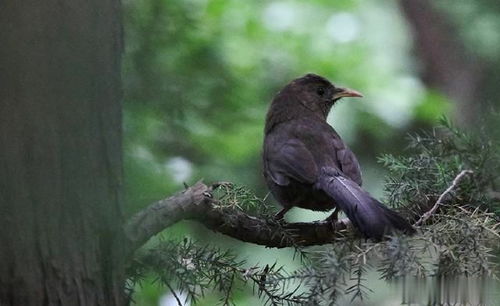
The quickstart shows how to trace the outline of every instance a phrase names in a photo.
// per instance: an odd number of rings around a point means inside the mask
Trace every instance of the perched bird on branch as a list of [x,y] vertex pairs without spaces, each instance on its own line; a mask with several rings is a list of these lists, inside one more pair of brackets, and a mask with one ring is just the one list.
[[379,239],[395,229],[408,233],[415,232],[410,224],[395,212],[386,207],[361,188],[362,181],[359,163],[351,150],[347,147],[334,129],[328,124],[326,120],[332,106],[343,97],[362,97],[361,93],[350,89],[337,87],[324,78],[314,74],[308,74],[289,83],[274,97],[266,118],[263,156],[264,176],[270,191],[283,208],[275,217],[281,219],[288,210],[295,206],[318,211],[335,210],[330,218],[336,220],[339,208],[345,213],[355,227],[367,238]]

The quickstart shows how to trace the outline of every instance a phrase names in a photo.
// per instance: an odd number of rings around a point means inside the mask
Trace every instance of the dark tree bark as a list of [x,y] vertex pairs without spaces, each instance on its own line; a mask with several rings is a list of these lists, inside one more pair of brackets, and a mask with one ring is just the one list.
[[432,1],[427,0],[400,0],[400,6],[412,30],[415,42],[415,48],[423,66],[422,79],[429,87],[438,89],[456,103],[454,116],[457,122],[463,125],[471,125],[477,122],[480,109],[479,100],[483,75],[483,65],[477,57],[467,51],[459,37],[458,31],[444,15],[433,7]]
[[120,0],[18,1],[0,1],[0,225],[0,305],[123,305],[123,262],[120,247],[123,234],[121,210],[121,99],[120,76],[121,32]]

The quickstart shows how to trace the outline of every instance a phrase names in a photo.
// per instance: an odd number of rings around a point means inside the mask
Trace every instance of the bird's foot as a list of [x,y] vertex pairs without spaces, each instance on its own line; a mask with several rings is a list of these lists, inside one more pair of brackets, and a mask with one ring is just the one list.
[[291,209],[289,208],[284,208],[279,211],[279,212],[274,215],[274,219],[275,221],[279,221],[283,220],[284,216],[288,211],[289,210]]
[[333,224],[335,224],[338,220],[339,209],[338,208],[334,208],[334,210],[330,216],[325,219],[325,221],[327,221]]
[[338,216],[339,210],[336,206],[334,209],[334,210],[330,216],[325,219],[325,221],[327,221],[331,227],[334,232],[336,230],[336,226],[338,221]]

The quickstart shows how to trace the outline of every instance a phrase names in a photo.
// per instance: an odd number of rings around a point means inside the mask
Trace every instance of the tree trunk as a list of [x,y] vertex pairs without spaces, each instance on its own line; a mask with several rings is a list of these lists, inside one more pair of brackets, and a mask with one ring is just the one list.
[[120,248],[122,239],[121,188],[122,173],[121,146],[121,95],[120,80],[121,30],[120,0],[17,1],[7,0],[0,3],[0,225],[0,305],[123,305],[123,261]]
[[480,94],[483,75],[482,63],[475,55],[468,52],[459,37],[457,29],[449,22],[445,16],[434,8],[431,0],[400,0],[400,5],[405,16],[411,27],[414,37],[416,50],[423,64],[422,79],[429,87],[438,89],[456,103],[454,118],[456,122],[463,126],[473,126],[478,120],[481,107],[477,98]]

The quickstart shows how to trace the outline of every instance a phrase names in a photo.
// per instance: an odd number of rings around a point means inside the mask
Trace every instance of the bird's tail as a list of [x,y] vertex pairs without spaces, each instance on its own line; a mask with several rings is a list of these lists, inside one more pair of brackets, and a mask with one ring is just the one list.
[[411,234],[415,232],[414,228],[404,219],[397,213],[386,207],[358,185],[354,182],[337,173],[336,174],[324,173],[320,176],[319,187],[331,197],[335,200],[336,204],[347,216],[353,224],[365,237],[380,240],[387,234],[396,230]]

